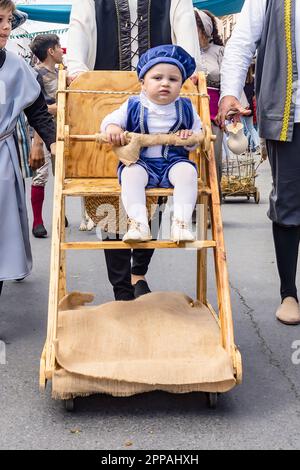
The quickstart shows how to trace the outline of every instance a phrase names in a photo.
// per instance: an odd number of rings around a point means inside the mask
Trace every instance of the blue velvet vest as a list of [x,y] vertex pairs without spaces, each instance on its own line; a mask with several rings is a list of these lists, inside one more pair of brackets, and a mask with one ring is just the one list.
[[[128,110],[126,130],[130,132],[149,134],[148,123],[148,109],[144,106],[142,104],[139,97],[133,97],[129,99],[128,106]],[[193,108],[190,99],[184,98],[180,98],[175,103],[177,116],[176,121],[168,133],[174,133],[184,129],[192,129],[194,122]],[[162,157],[166,158],[178,156],[188,158],[189,152],[182,147],[166,146],[162,146]],[[145,157],[146,149],[143,148],[140,155],[141,158]]]

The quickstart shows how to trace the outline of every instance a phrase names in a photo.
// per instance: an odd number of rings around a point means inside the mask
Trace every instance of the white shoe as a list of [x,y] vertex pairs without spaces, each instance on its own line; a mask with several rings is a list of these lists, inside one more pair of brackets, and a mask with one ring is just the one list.
[[88,216],[87,226],[86,224],[87,228],[87,231],[90,231],[94,229],[95,225],[95,224],[91,218],[89,217]]
[[195,241],[195,239],[192,233],[188,228],[188,226],[185,222],[177,220],[178,219],[173,219],[173,221],[171,229],[171,240],[176,243],[183,242],[191,242]]
[[135,242],[143,242],[152,240],[152,238],[149,226],[147,225],[142,224],[134,220],[130,220],[130,224],[128,232],[125,234],[123,238],[123,242],[128,242],[126,243]]

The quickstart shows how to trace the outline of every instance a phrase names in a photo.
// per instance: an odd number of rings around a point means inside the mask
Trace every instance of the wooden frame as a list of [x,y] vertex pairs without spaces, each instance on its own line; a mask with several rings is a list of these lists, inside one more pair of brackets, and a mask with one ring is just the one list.
[[[94,115],[100,108],[106,115],[113,107],[117,107],[127,98],[129,93],[139,93],[139,86],[134,72],[87,72],[74,81],[68,90],[66,86],[66,72],[61,70],[59,75],[57,132],[57,141],[51,254],[47,336],[40,363],[40,388],[45,389],[47,380],[51,380],[56,366],[55,347],[59,302],[67,292],[65,250],[128,248],[128,244],[119,241],[105,242],[66,242],[64,225],[65,209],[65,196],[117,195],[121,192],[115,177],[117,162],[109,147],[102,148],[102,154],[106,157],[101,159],[95,157],[95,142],[73,142],[69,136],[73,134],[87,134],[86,126],[92,132],[97,132],[101,117],[96,120]],[[178,245],[169,241],[156,241],[140,244],[129,244],[133,248],[170,248],[174,249],[192,247],[197,249],[197,278],[196,283],[197,299],[207,305],[220,327],[222,344],[231,358],[237,385],[242,379],[241,356],[234,343],[234,336],[228,275],[216,169],[213,144],[211,140],[191,157],[198,163],[200,177],[198,202],[202,205],[204,211],[203,240],[187,244],[183,243]],[[211,128],[208,97],[205,76],[199,73],[198,90],[190,81],[185,85],[184,93],[190,96],[200,115],[209,136],[211,136]],[[207,300],[207,248],[212,248],[214,252],[215,273],[218,299],[218,316]],[[78,110],[83,107],[91,112],[90,124],[78,118]],[[150,195],[170,195],[173,191],[159,188],[146,191]],[[210,211],[212,239],[207,240],[208,207]],[[85,159],[81,158],[84,153]]]

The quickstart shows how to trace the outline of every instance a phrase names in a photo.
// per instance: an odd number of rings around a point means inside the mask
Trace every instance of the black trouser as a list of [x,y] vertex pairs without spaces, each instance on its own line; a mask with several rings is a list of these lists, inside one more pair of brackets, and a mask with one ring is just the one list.
[[[113,287],[115,299],[118,300],[134,300],[134,289],[131,283],[131,275],[139,275],[143,276],[147,273],[150,262],[154,252],[154,249],[140,249],[130,250],[123,249],[119,250],[104,250],[108,274],[109,280]],[[154,216],[151,225],[153,238],[157,237],[162,218],[162,206],[164,202],[162,198],[159,198],[159,207]],[[110,240],[109,234],[104,234],[103,238],[108,237],[105,239]],[[115,234],[110,238],[116,239]],[[117,239],[122,239],[122,237],[117,237]]]
[[[109,280],[113,287],[115,298],[117,300],[134,300],[134,289],[131,283],[131,274],[140,275],[146,275],[154,250],[150,249],[138,250],[124,250],[104,250],[108,273]],[[131,258],[133,263],[131,268]]]
[[273,234],[278,268],[281,284],[281,292],[282,300],[287,297],[291,296],[297,299],[296,278],[298,255],[300,236],[300,162],[299,158],[300,140],[300,123],[295,123],[293,131],[293,140],[290,142],[267,140],[267,149],[272,172],[273,186],[270,198],[270,208],[268,214],[273,223]]
[[296,277],[300,236],[300,226],[290,227],[283,226],[273,223],[273,234],[278,268],[281,284],[280,290],[282,299],[283,300],[287,297],[293,297],[298,301],[296,283]]
[[300,122],[294,125],[293,139],[292,142],[271,141],[267,139],[267,149],[272,172],[273,186],[270,198],[270,207],[268,215],[272,221],[280,225],[288,227],[295,227],[300,226]]
[[3,284],[3,281],[0,281],[0,296],[1,296]]

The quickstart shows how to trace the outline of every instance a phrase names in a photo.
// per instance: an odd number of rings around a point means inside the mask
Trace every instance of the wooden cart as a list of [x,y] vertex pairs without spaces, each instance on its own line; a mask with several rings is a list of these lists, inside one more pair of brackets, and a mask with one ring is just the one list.
[[[92,250],[129,248],[123,241],[65,242],[65,197],[80,196],[120,195],[120,187],[116,177],[117,159],[107,144],[100,147],[88,134],[97,133],[101,119],[128,99],[128,95],[140,93],[140,86],[134,72],[88,72],[81,75],[67,88],[65,71],[61,70],[59,74],[58,105],[58,124],[52,236],[47,336],[40,363],[40,388],[45,389],[47,380],[51,380],[57,365],[54,346],[57,335],[58,311],[59,301],[67,294],[65,254],[67,250]],[[236,383],[240,384],[242,377],[241,355],[235,346],[229,284],[223,233],[218,186],[211,132],[209,104],[205,78],[203,74],[199,74],[199,84],[197,89],[189,80],[185,85],[183,90],[184,96],[190,97],[201,117],[205,131],[205,139],[201,147],[191,155],[199,167],[199,191],[198,202],[204,206],[204,236],[202,240],[187,244],[183,243],[178,245],[169,241],[153,241],[141,244],[130,244],[130,248],[166,248],[181,249],[187,246],[195,248],[197,252],[197,270],[196,289],[197,299],[206,305],[219,323],[221,333],[222,345],[231,359]],[[207,249],[213,249],[219,313],[215,313],[207,298]],[[147,189],[147,195],[158,196],[172,196],[172,189]],[[207,236],[207,220],[208,206],[210,209],[212,237]],[[209,406],[216,407],[217,393],[208,393]],[[73,401],[68,400],[65,405],[69,409],[73,409]]]

